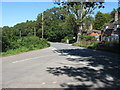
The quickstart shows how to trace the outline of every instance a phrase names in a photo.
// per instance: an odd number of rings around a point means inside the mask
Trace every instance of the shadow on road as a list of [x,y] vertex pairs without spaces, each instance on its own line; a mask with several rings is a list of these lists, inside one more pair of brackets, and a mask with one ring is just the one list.
[[[94,86],[95,83],[99,88],[120,88],[120,57],[118,55],[110,54],[112,53],[101,52],[93,50],[85,49],[62,49],[60,50],[55,50],[60,53],[61,53],[61,56],[67,55],[72,56],[65,59],[69,61],[69,62],[73,62],[76,63],[76,66],[69,66],[64,64],[62,67],[47,67],[47,71],[52,74],[59,76],[60,75],[67,75],[68,77],[72,77],[76,80],[82,84],[77,85],[73,84],[69,84],[65,83],[61,84],[62,87],[66,87],[73,88],[73,87],[80,88],[89,88]],[[88,84],[88,82],[90,83],[92,84]],[[64,54],[65,53],[67,54]]]

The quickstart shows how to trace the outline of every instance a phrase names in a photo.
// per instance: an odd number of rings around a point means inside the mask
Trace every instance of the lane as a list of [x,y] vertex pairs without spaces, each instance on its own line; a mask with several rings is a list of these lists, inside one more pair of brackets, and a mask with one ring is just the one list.
[[[118,54],[117,54],[109,52],[101,51],[89,49],[87,49],[83,47],[72,46],[71,44],[58,43],[54,43],[50,42],[52,48],[53,47],[57,49],[58,50],[62,50],[60,51],[65,50],[73,50],[73,54],[74,52],[75,54],[78,53],[82,53],[86,52],[84,53],[90,54],[91,52],[91,56],[95,55],[98,54],[96,55],[101,55],[111,57],[115,58],[113,57],[118,58],[120,57],[120,55]],[[78,51],[77,52],[77,50],[78,50]],[[82,52],[82,50],[83,50],[83,51]],[[86,51],[84,51],[84,50],[85,50]]]
[[[19,55],[14,55],[16,56],[14,57],[10,56],[9,59],[10,61],[11,59],[11,61],[7,62],[8,60],[8,57],[3,58],[3,87],[10,88],[26,88],[24,87],[30,88],[30,87],[32,88],[37,87],[41,88],[44,87],[42,88],[49,87],[60,87],[60,82],[63,82],[64,81],[64,77],[59,78],[59,77],[54,76],[48,73],[46,70],[48,66],[60,66],[59,64],[60,62],[64,62],[65,58],[60,56],[56,53],[51,50],[53,49],[52,47],[45,49],[44,48],[44,52],[43,50],[31,52],[29,53],[32,55],[31,53],[32,53],[36,56],[34,53],[40,53],[36,55],[39,56],[41,56],[41,58],[32,59],[27,61],[19,62],[20,61],[23,59],[24,55],[30,55],[27,53],[28,54],[24,53]],[[14,64],[11,62],[12,61],[18,61],[18,63],[14,63]],[[17,58],[16,57],[17,56],[18,60],[13,60],[13,59]],[[52,57],[46,57],[46,55],[50,56]],[[21,56],[23,56],[22,59],[21,58],[20,60]],[[49,77],[50,77],[50,79],[46,78]],[[45,53],[44,55],[42,54]],[[54,85],[55,84],[57,85]]]
[[[3,84],[5,83],[6,85],[2,85],[4,86],[2,87],[6,86],[7,84],[9,88],[9,85],[9,84],[14,83],[16,83],[16,81],[20,80],[20,79],[28,77],[32,75],[33,73],[33,75],[37,75],[37,72],[42,71],[43,71],[43,69],[45,65],[46,67],[45,63],[46,64],[50,62],[50,60],[54,59],[55,55],[53,52],[52,54],[51,48],[48,48],[44,50],[41,50],[41,53],[38,49],[37,51],[25,53],[18,55],[13,56],[15,57],[11,56],[13,57],[10,56],[9,58],[9,62],[6,61],[8,61],[8,57],[3,58]],[[25,57],[25,56],[29,58],[25,60],[29,60],[27,61],[23,61],[23,57]],[[46,57],[46,56],[47,52],[48,54],[51,57]],[[39,56],[39,58],[36,58],[36,56]],[[17,63],[13,63],[13,61],[15,62],[19,62]],[[37,55],[35,54],[36,52],[37,54]],[[18,60],[15,59],[18,58]],[[30,57],[29,54],[29,53],[30,53]],[[51,53],[50,55],[49,53],[50,53]],[[43,73],[45,72],[41,72]],[[29,79],[31,79],[30,77]],[[22,61],[24,62],[21,62]]]
[[120,58],[118,54],[116,54],[92,50],[79,47],[72,46],[68,44],[58,43],[51,43],[51,47],[45,49],[32,51],[31,52],[23,53],[16,55],[5,57],[4,56],[2,61],[3,67],[3,87],[6,88],[55,88],[74,87],[114,87],[119,87],[120,78],[119,77],[119,73],[120,67],[119,69]]

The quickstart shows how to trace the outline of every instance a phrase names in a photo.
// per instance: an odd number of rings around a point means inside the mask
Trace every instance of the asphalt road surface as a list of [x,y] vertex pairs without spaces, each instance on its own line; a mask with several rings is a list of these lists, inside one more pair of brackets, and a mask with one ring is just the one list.
[[39,50],[32,51],[19,54],[15,55],[7,56],[2,58],[2,79],[3,79],[2,83],[2,87],[5,88],[71,88],[75,87],[96,88],[109,88],[120,87],[120,57],[118,54],[114,54],[112,53],[99,51],[78,47],[72,46],[69,44],[55,43],[51,43],[51,47]]

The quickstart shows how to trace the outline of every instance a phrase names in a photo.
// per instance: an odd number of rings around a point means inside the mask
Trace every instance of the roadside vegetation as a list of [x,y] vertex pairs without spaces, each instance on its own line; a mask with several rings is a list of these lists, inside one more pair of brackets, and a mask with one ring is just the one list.
[[118,43],[112,43],[112,44],[109,42],[106,42],[102,43],[96,43],[98,44],[92,47],[89,47],[89,48],[98,50],[110,52],[114,53],[118,53],[119,55],[120,51],[120,47]]
[[[28,51],[40,49],[49,47],[50,45],[46,40],[38,37],[32,36],[25,36],[27,37],[16,38],[18,39],[8,42],[10,41],[6,42],[3,42],[3,49],[2,47],[3,51],[2,49],[3,52],[1,54],[2,56],[7,55],[15,54],[23,52],[27,52]],[[9,45],[6,45],[7,44]]]
[[98,43],[93,36],[83,35],[82,35],[78,38],[80,38],[78,42],[74,43],[73,42],[73,46],[85,47],[88,48],[92,47],[96,47]]
[[[81,34],[80,39],[78,42],[71,44],[74,46],[83,47],[91,49],[99,50],[111,52],[118,53],[120,53],[120,47],[118,43],[112,43],[112,44],[109,42],[100,42],[96,41],[94,37],[92,36],[82,35]],[[116,50],[116,48],[117,48],[117,49]]]
[[[89,30],[89,27],[91,23],[95,29],[102,29],[103,25],[112,19],[116,10],[115,8],[111,13],[107,13],[105,14],[101,12],[98,12],[94,18],[91,14],[94,12],[93,8],[104,8],[104,6],[100,3],[94,2],[96,3],[81,3],[83,2],[75,3],[69,3],[62,2],[64,3],[55,3],[61,6],[59,7],[54,7],[50,9],[48,9],[42,13],[38,14],[38,15],[35,21],[30,20],[26,20],[26,22],[19,23],[13,26],[14,27],[5,26],[1,28],[0,27],[0,32],[2,32],[2,53],[0,54],[5,55],[14,54],[26,51],[34,50],[48,47],[50,46],[48,42],[46,41],[57,42],[61,42],[66,43],[66,42],[68,39],[70,44],[71,43],[76,42],[77,38],[76,38],[78,34],[80,26],[82,26],[84,22],[84,30],[80,31]],[[74,45],[84,47],[93,47],[97,46],[97,42],[95,41],[93,37],[87,36],[80,36],[80,41],[76,43],[72,44]],[[80,7],[83,6],[85,6],[83,8],[86,9],[81,12],[83,16],[80,16],[79,10],[83,9]],[[44,29],[43,36],[42,35],[42,24]],[[44,37],[44,39],[40,39],[43,37]],[[74,39],[73,41],[73,37],[75,37]]]

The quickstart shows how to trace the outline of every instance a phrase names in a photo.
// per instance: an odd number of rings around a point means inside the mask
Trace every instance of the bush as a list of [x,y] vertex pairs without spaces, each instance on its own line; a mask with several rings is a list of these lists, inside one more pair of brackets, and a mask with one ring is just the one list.
[[49,46],[49,45],[45,39],[42,39],[38,37],[30,36],[26,36],[28,37],[23,37],[17,40],[17,44],[20,45],[18,47],[24,46],[32,50],[32,49],[37,48],[44,48]]
[[70,36],[66,36],[63,40],[62,38],[61,42],[66,43],[67,39],[70,41],[74,40],[73,39],[73,35],[68,35]]
[[80,40],[87,41],[94,41],[96,39],[92,36],[85,35],[81,35],[79,36]]
[[[99,43],[97,46],[91,47],[94,49],[100,50],[113,52],[116,53],[120,53],[119,49],[120,51],[120,48],[119,43],[114,43],[106,42],[100,45]],[[118,49],[115,49],[116,48]]]
[[79,41],[81,42],[74,43],[73,46],[76,46],[89,48],[97,46],[98,43],[95,41]]
[[44,39],[42,39],[38,37],[30,36],[25,36],[27,37],[22,37],[10,43],[12,47],[11,47],[8,49],[6,49],[8,50],[3,53],[2,54],[2,55],[13,54],[21,52],[28,51],[32,50],[45,48],[50,46],[50,44]]

